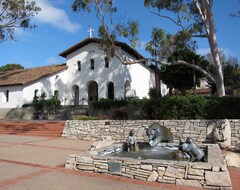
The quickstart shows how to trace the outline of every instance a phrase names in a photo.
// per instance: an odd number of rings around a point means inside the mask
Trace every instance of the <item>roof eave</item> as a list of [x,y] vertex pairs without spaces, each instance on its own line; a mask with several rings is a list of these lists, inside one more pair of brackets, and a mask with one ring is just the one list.
[[[59,56],[61,56],[65,58],[70,54],[80,48],[88,44],[93,42],[98,43],[99,43],[99,39],[97,38],[86,38],[86,39],[78,43],[71,47],[60,53],[59,52]],[[121,47],[123,49],[128,53],[132,55],[141,59],[144,59],[144,56],[143,56],[134,49],[127,44],[123,42],[115,41],[116,45]]]

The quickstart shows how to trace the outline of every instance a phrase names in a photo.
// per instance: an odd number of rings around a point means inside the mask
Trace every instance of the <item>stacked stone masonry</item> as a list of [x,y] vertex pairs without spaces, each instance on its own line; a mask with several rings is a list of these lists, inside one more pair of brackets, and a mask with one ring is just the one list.
[[[179,134],[182,134],[184,138],[191,137],[198,145],[204,142],[208,142],[207,138],[209,135],[207,131],[208,126],[216,124],[220,120],[98,120],[86,121],[70,120],[66,121],[64,131],[63,129],[62,137],[69,138],[86,140],[97,141],[105,139],[110,138],[118,142],[125,142],[128,136],[130,131],[133,130],[136,136],[138,141],[147,141],[146,131],[150,124],[157,122],[171,129],[174,137],[174,142],[178,142]],[[232,147],[236,145],[240,139],[240,120],[229,120],[231,128],[231,141]]]
[[[149,181],[154,181],[162,183],[169,183],[178,185],[191,186],[208,189],[216,189],[223,190],[231,189],[231,182],[225,161],[221,155],[220,148],[216,145],[212,144],[207,146],[209,154],[207,162],[196,162],[156,160],[149,159],[145,160],[140,160],[136,159],[119,157],[107,156],[100,156],[99,154],[95,156],[91,156],[90,154],[80,155],[70,155],[66,161],[65,168],[86,171],[90,172],[105,173],[112,175],[116,175],[134,179]],[[119,171],[110,171],[110,163],[115,163],[119,164]],[[99,150],[98,154],[99,153],[103,150]]]

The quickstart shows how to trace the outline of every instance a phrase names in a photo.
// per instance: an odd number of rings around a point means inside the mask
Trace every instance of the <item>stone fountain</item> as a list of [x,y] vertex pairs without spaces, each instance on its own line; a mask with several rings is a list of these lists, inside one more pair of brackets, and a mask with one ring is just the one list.
[[[172,143],[172,135],[169,129],[154,122],[147,130],[148,142],[138,142],[133,131],[129,133],[129,136],[125,143],[115,143],[111,145],[90,151],[88,153],[80,155],[69,155],[65,165],[66,168],[91,172],[103,173],[147,181],[154,181],[162,183],[170,183],[178,185],[192,186],[201,188],[220,189],[231,189],[231,182],[225,161],[222,157],[220,147],[216,144],[197,145],[191,138],[185,138],[187,139],[180,138],[179,144]],[[161,147],[167,150],[171,150],[170,157],[171,155],[172,159],[143,158],[143,156],[131,157],[121,156],[124,151],[124,144],[130,148],[126,152],[130,154],[140,152],[142,147],[151,151],[149,152],[160,152],[162,151]],[[179,153],[182,155],[187,155],[189,159],[174,159],[174,155]]]

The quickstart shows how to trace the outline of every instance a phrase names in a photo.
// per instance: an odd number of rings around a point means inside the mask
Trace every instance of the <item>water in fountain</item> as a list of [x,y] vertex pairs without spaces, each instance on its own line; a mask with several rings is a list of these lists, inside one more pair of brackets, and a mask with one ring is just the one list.
[[[171,132],[167,127],[159,125],[158,123],[154,123],[148,127],[147,132],[149,143],[137,143],[137,141],[133,131],[130,132],[127,142],[124,147],[122,152],[116,153],[112,153],[112,155],[120,157],[128,157],[136,159],[149,159],[172,160],[187,160],[189,161],[192,157],[192,160],[197,161],[204,161],[205,151],[198,147],[194,141],[190,138],[187,138],[186,141],[181,137],[178,145],[173,143],[173,136]],[[165,141],[167,143],[161,143]]]
[[111,155],[121,157],[126,157],[138,159],[154,159],[169,160],[173,160],[172,153],[176,150],[178,150],[178,146],[177,144],[167,143],[160,143],[156,146],[152,147],[147,143],[138,143],[138,147],[136,151],[125,151],[114,154]]

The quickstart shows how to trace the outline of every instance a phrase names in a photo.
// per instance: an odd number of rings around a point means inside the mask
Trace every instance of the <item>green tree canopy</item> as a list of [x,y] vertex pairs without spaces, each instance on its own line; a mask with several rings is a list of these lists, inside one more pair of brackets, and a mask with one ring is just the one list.
[[[186,68],[185,66],[181,65],[174,65],[172,66],[167,66],[165,71],[160,74],[163,82],[164,83],[168,86],[173,88],[178,89],[183,93],[187,90],[188,90],[194,87],[193,75],[195,71],[196,82],[196,86],[200,84],[200,79],[201,79],[206,76],[204,74],[189,67]],[[176,61],[180,59],[185,61],[189,63],[197,65],[205,69],[208,67],[209,63],[204,56],[197,55],[196,53],[188,49],[184,49],[186,50],[177,51],[173,53],[170,57],[170,61]]]
[[23,66],[19,64],[13,64],[15,63],[11,64],[7,64],[3,66],[0,67],[0,72],[2,72],[14,70],[24,69],[24,67]]
[[0,0],[0,43],[6,40],[13,40],[14,38],[14,32],[15,28],[22,28],[24,29],[29,28],[33,28],[36,26],[30,23],[30,19],[35,15],[41,10],[40,8],[36,6],[36,2],[35,1],[21,0]]

